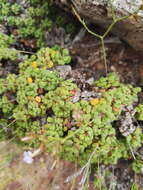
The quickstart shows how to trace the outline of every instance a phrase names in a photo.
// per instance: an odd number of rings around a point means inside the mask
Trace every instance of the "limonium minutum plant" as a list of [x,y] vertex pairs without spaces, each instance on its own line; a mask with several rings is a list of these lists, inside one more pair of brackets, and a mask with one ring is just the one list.
[[121,83],[117,74],[115,73],[110,73],[105,77],[103,77],[96,81],[91,85],[92,92],[97,96],[84,99],[80,96],[75,102],[75,96],[83,91],[81,90],[71,76],[66,79],[61,77],[59,73],[55,68],[58,66],[70,63],[71,58],[67,49],[62,49],[58,47],[52,48],[43,48],[36,54],[26,58],[24,62],[19,64],[19,74],[10,74],[5,78],[0,78],[0,111],[1,115],[0,122],[0,135],[1,139],[8,138],[15,136],[18,142],[23,141],[28,146],[50,152],[66,160],[77,162],[82,165],[86,163],[92,153],[94,152],[90,163],[115,164],[120,158],[128,159],[132,158],[132,150],[137,150],[142,144],[143,137],[141,129],[139,126],[135,126],[134,130],[125,135],[119,130],[120,126],[116,124],[122,118],[128,107],[132,106],[133,108],[138,99],[137,95],[140,89],[127,84]]

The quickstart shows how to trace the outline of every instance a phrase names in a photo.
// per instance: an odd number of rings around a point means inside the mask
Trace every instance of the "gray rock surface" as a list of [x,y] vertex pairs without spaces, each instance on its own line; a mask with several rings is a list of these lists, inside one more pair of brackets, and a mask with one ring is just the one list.
[[98,24],[103,27],[106,28],[113,22],[112,7],[115,12],[115,17],[118,18],[123,16],[130,15],[129,18],[128,18],[117,23],[116,24],[113,29],[112,32],[119,36],[120,38],[124,40],[130,45],[134,48],[138,50],[143,50],[143,37],[142,39],[143,33],[143,1],[141,0],[58,0],[57,3],[63,6],[71,7],[73,4],[79,14],[83,17],[88,19],[88,20]]

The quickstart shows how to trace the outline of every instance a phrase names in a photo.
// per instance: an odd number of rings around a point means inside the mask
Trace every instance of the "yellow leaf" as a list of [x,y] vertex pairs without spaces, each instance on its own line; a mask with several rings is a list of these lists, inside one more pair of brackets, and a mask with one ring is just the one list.
[[35,60],[33,63],[32,61],[32,66],[33,68],[37,68],[37,62]]
[[93,106],[97,105],[99,103],[99,99],[97,98],[92,99],[90,100],[90,104]]
[[48,68],[52,68],[54,65],[52,61],[50,60],[49,59],[47,66],[48,64]]
[[69,129],[66,127],[64,127],[64,131],[67,131]]
[[98,104],[102,104],[106,102],[107,101],[103,98],[95,98],[90,100],[90,103],[92,106],[96,106]]
[[35,98],[36,102],[40,103],[41,101],[41,97],[37,96]]
[[29,78],[28,76],[27,81],[30,85],[33,81],[34,80],[30,77]]

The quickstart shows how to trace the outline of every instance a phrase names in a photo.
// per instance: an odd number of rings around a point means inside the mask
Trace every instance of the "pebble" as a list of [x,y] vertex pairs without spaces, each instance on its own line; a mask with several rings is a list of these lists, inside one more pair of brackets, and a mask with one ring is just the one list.
[[28,164],[32,164],[33,163],[32,152],[30,151],[24,151],[23,156],[23,162],[27,163]]

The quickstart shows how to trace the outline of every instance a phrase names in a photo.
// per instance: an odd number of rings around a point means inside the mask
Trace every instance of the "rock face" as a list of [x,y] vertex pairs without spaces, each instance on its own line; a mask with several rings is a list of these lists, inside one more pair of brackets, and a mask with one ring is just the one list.
[[63,5],[70,7],[73,4],[77,11],[82,17],[87,18],[91,21],[105,28],[107,28],[113,21],[113,16],[112,12],[114,9],[115,13],[115,18],[123,17],[124,16],[130,15],[128,18],[116,23],[112,31],[114,33],[124,40],[130,45],[134,48],[138,50],[143,50],[143,1],[141,0],[58,0],[58,4]]

